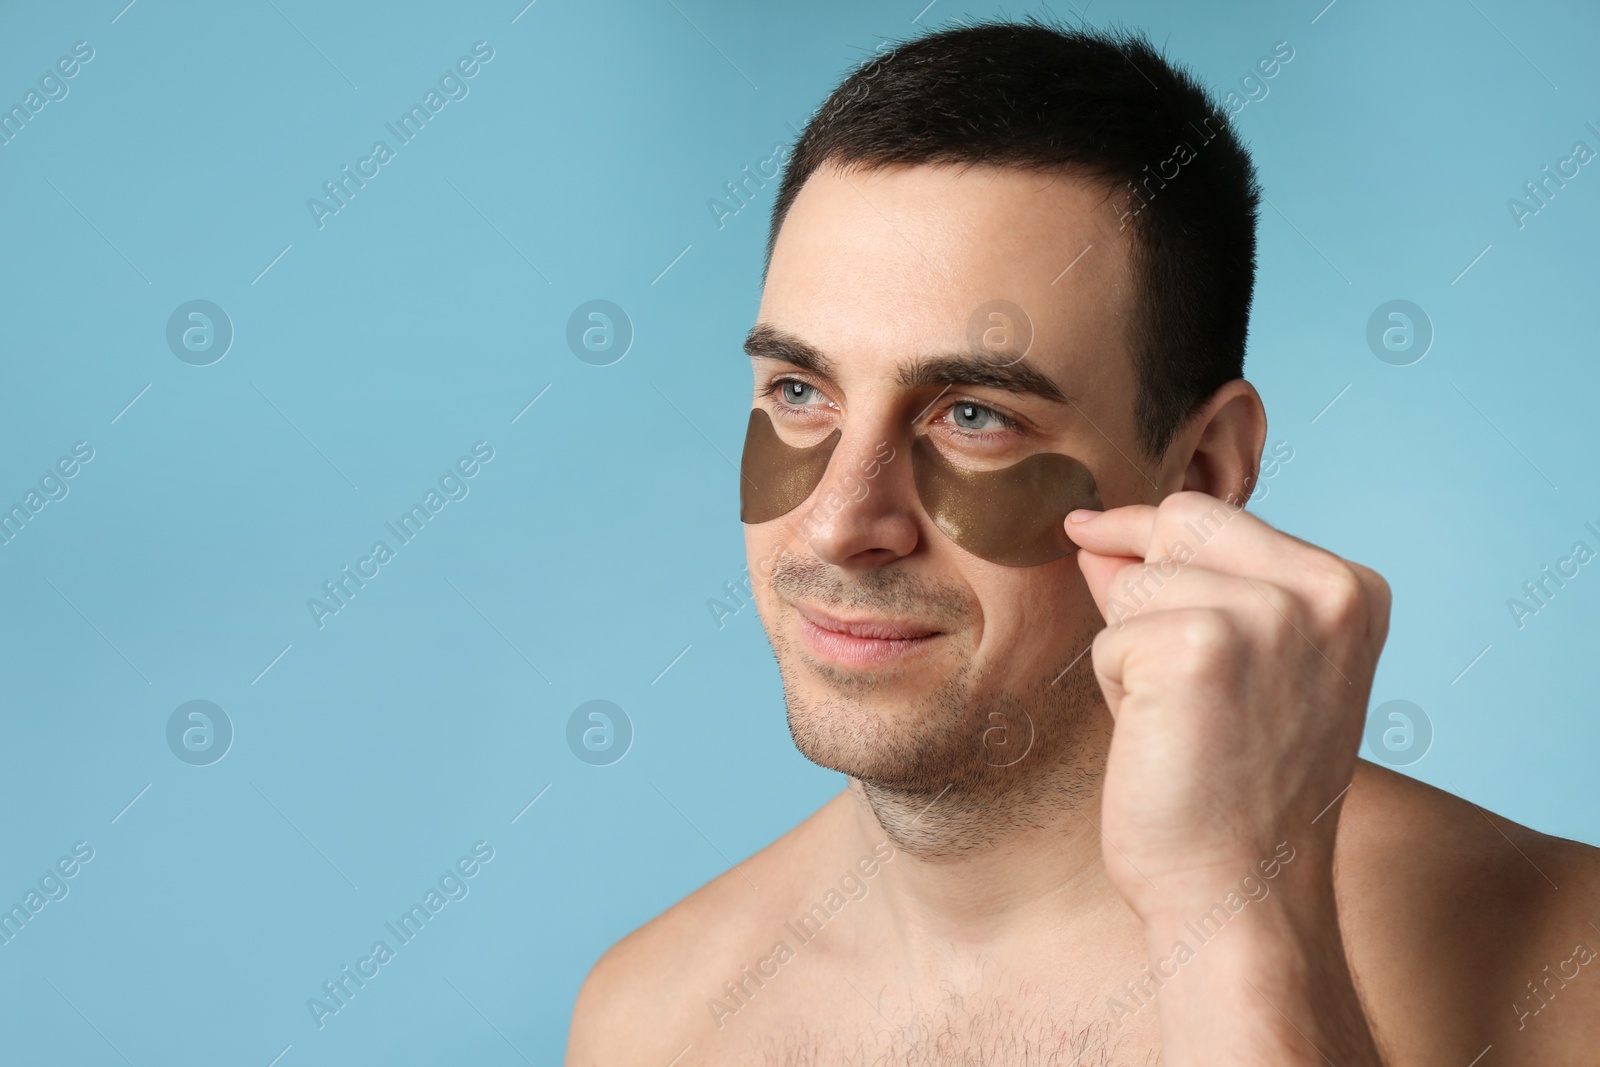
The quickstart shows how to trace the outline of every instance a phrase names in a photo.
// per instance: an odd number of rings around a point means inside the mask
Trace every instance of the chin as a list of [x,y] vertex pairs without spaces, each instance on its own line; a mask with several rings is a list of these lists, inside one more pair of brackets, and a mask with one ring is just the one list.
[[[1051,684],[1066,665],[1062,664],[1021,689],[1004,686],[977,669],[970,658],[890,672],[844,671],[789,653],[793,648],[777,650],[791,737],[800,753],[812,762],[886,791],[911,794],[951,792],[975,797],[999,797],[1071,761],[1081,727],[1093,721],[1100,691],[1086,660],[1056,685]],[[993,673],[1000,677],[1012,676],[1010,670]]]

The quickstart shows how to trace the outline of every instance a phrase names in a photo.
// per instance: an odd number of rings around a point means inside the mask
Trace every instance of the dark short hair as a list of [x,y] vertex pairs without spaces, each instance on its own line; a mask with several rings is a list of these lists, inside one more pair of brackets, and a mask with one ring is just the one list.
[[[1110,195],[1126,192],[1117,207],[1130,231],[1139,294],[1129,333],[1139,388],[1135,410],[1141,445],[1151,457],[1162,454],[1183,422],[1221,385],[1242,375],[1255,270],[1256,226],[1260,192],[1252,162],[1221,106],[1191,72],[1170,62],[1139,32],[1066,28],[1030,16],[1023,22],[986,22],[933,32],[898,45],[860,66],[837,87],[802,130],[778,189],[766,249],[768,267],[781,225],[804,182],[823,164],[865,169],[900,164],[1004,165],[1039,170],[1066,168],[1104,183]],[[1174,176],[1170,171],[1179,144],[1189,155]]]

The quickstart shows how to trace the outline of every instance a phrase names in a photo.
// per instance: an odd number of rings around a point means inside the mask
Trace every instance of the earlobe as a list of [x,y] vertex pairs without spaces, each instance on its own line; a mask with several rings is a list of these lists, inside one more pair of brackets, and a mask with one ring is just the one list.
[[1243,379],[1236,379],[1222,385],[1188,421],[1173,445],[1184,448],[1181,490],[1198,491],[1243,505],[1256,487],[1267,428],[1264,406],[1255,388]]

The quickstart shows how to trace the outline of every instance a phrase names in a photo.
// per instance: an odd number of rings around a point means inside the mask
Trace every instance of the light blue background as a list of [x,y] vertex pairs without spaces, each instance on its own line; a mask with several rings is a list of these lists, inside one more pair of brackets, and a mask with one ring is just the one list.
[[[0,503],[8,507],[81,438],[96,455],[0,554],[3,655],[0,904],[15,902],[76,840],[96,855],[0,954],[0,1059],[85,1064],[557,1063],[578,982],[611,942],[795,824],[843,784],[795,754],[784,726],[778,677],[752,608],[716,626],[706,603],[744,568],[734,476],[750,385],[739,343],[754,317],[772,182],[719,230],[707,202],[797,130],[843,73],[885,39],[909,35],[924,3],[745,5],[698,0],[589,2],[345,5],[104,0],[0,10],[0,104],[11,105],[79,39],[96,55],[0,154],[5,217],[0,279]],[[1260,278],[1247,367],[1294,458],[1272,478],[1258,511],[1279,526],[1379,569],[1395,587],[1394,625],[1373,698],[1414,700],[1434,723],[1433,748],[1406,771],[1538,829],[1597,843],[1595,673],[1600,564],[1591,564],[1519,631],[1505,602],[1600,522],[1595,439],[1598,168],[1590,165],[1519,231],[1505,202],[1600,123],[1599,12],[1579,2],[1098,3],[1087,19],[1138,26],[1224,91],[1282,39],[1296,56],[1237,118],[1265,181]],[[305,605],[479,439],[496,449],[469,489],[319,631]],[[319,1031],[305,1004],[479,839],[496,850],[469,888]],[[495,58],[322,230],[305,205],[480,39]],[[1427,358],[1406,368],[1379,362],[1364,341],[1368,314],[1397,297],[1421,304],[1437,331]],[[597,297],[621,304],[637,331],[626,358],[602,368],[577,360],[564,339],[569,313]],[[566,748],[567,715],[595,697],[623,706],[638,734],[622,762],[589,767]],[[197,697],[224,707],[237,735],[221,762],[193,768],[166,748],[167,716]],[[192,298],[221,304],[237,333],[220,363],[190,367],[166,348],[167,317]],[[1033,9],[938,3],[918,23]]]

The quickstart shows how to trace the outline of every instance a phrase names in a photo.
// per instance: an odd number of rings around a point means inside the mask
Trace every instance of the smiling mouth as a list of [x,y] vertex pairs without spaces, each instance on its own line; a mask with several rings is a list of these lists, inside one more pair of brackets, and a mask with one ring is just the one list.
[[920,654],[944,633],[915,621],[877,616],[847,619],[832,615],[813,607],[794,604],[802,636],[810,650],[821,657],[841,665],[868,666],[900,662]]

